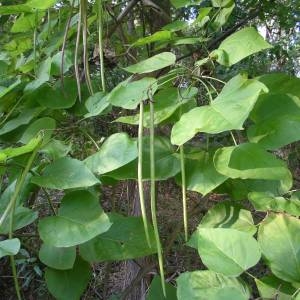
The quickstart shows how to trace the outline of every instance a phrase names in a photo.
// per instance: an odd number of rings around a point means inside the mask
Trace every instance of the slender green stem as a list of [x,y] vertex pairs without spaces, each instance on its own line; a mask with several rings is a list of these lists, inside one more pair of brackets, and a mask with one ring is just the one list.
[[34,159],[37,152],[42,139],[40,139],[40,142],[32,153],[32,154],[28,161],[26,166],[23,171],[16,184],[16,187],[14,193],[11,198],[9,203],[5,210],[0,219],[0,229],[8,215],[11,211],[14,206],[18,196],[25,181],[27,175],[29,171]]
[[208,87],[205,82],[198,77],[197,76],[193,76],[195,79],[201,83],[202,83],[202,84],[205,88],[209,97],[210,104],[211,104],[213,100],[211,94],[211,93]]
[[182,196],[183,214],[184,232],[185,236],[185,240],[187,243],[188,237],[188,223],[187,208],[186,189],[186,180],[185,167],[184,148],[182,144],[180,147],[180,155],[181,169],[182,187]]
[[103,13],[102,0],[98,0],[98,37],[99,49],[100,67],[101,83],[103,92],[105,92],[106,91],[105,78],[104,59],[103,52]]
[[37,75],[37,53],[36,55],[37,47],[37,24],[38,12],[36,9],[35,16],[35,23],[33,37],[33,47],[34,63],[34,73],[36,77]]
[[74,66],[75,74],[77,85],[77,89],[79,101],[81,102],[81,84],[80,79],[79,68],[78,57],[80,40],[81,24],[81,5],[79,8],[79,14],[77,28],[77,32],[75,48],[74,59]]
[[49,39],[51,30],[51,16],[50,9],[48,9],[47,12],[48,25],[47,28],[47,39]]
[[70,7],[70,13],[67,21],[65,30],[64,34],[62,47],[61,50],[61,70],[60,72],[62,88],[64,87],[64,57],[67,40],[69,30],[72,17],[73,13],[74,3],[75,5],[75,0],[73,0]]
[[237,146],[238,145],[236,140],[234,136],[232,131],[230,131],[230,134],[233,140],[235,146]]
[[154,104],[152,95],[150,90],[149,96],[150,102],[150,193],[151,213],[156,243],[157,250],[158,254],[158,258],[162,287],[164,296],[166,297],[165,277],[164,272],[163,264],[163,260],[161,244],[158,230],[158,226],[156,214],[156,202],[155,179],[155,163],[154,140]]
[[[1,227],[7,216],[10,212],[9,229],[9,239],[13,239],[13,233],[14,215],[16,203],[18,197],[24,184],[27,175],[36,156],[40,143],[39,143],[32,153],[28,161],[27,162],[26,166],[21,175],[17,181],[16,185],[15,190],[5,211],[1,217],[0,223],[0,227]],[[16,267],[14,257],[15,256],[11,255],[10,258],[11,265],[15,288],[18,300],[21,300],[21,296],[20,289],[18,281]]]
[[144,196],[143,183],[143,130],[144,110],[144,106],[143,101],[141,101],[140,106],[139,126],[138,131],[138,185],[140,204],[142,216],[144,227],[146,237],[149,247],[151,247],[151,245],[148,226],[147,217],[146,213]]
[[93,94],[93,90],[90,75],[89,69],[88,52],[88,48],[87,33],[88,29],[87,18],[87,0],[81,0],[80,4],[81,8],[81,14],[82,22],[83,28],[82,26],[83,32],[83,52],[84,61],[83,59],[84,64],[84,68],[85,78],[89,92],[92,96]]

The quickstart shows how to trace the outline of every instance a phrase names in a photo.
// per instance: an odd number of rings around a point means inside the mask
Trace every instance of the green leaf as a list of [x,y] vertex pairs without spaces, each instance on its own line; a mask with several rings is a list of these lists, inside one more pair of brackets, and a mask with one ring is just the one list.
[[[13,220],[13,231],[18,230],[33,223],[34,221],[38,219],[38,212],[36,212],[26,207],[20,205],[15,208],[15,210]],[[9,233],[10,223],[10,214],[5,220],[1,227],[0,228],[0,234],[7,234]]]
[[177,279],[178,288],[177,289],[177,294],[178,300],[236,300],[248,300],[250,297],[250,293],[248,288],[245,283],[238,279],[230,277],[227,277],[209,270],[205,271],[186,272],[180,275]]
[[282,73],[272,73],[270,74],[263,75],[259,77],[258,76],[258,80],[265,84],[270,90],[272,93],[277,94],[289,94],[294,95],[300,98],[300,78],[299,78]]
[[56,247],[69,247],[81,244],[108,230],[111,225],[107,215],[103,211],[96,196],[85,190],[81,191],[76,191],[68,193],[62,200],[60,208],[57,216],[52,216],[41,219],[38,226],[41,239],[47,244]]
[[296,292],[296,289],[290,284],[284,281],[280,280],[274,276],[273,275],[269,275],[259,279],[255,279],[255,282],[260,295],[263,299],[271,299],[286,300],[290,300],[292,299],[292,295]]
[[155,241],[153,228],[151,225],[149,228],[151,248],[148,245],[144,230],[142,218],[138,217],[125,217],[115,214],[110,214],[109,217],[113,224],[112,225],[109,230],[84,244],[80,245],[80,255],[86,260],[90,262],[96,262],[131,259],[150,255],[156,253]]
[[11,28],[11,32],[14,33],[18,33],[22,32],[33,31],[34,29],[44,16],[44,13],[32,13],[30,14],[25,14],[20,16],[13,24]]
[[34,9],[39,9],[44,10],[52,7],[59,1],[57,0],[42,0],[44,1],[36,0],[31,0],[27,1],[26,5]]
[[88,111],[89,112],[83,116],[86,118],[92,117],[96,116],[101,115],[110,107],[110,103],[106,94],[102,92],[98,92],[93,95],[89,97],[85,103],[85,106]]
[[300,216],[300,200],[291,198],[292,199],[286,199],[283,197],[277,197],[269,193],[260,192],[251,192],[253,193],[249,193],[248,197],[251,202],[256,210],[261,211],[265,211],[286,212],[295,216]]
[[212,0],[212,5],[215,7],[224,7],[229,6],[231,5],[233,1],[231,0]]
[[115,87],[108,95],[107,101],[111,103],[112,105],[125,108],[126,109],[135,109],[141,101],[148,99],[148,94],[150,90],[154,94],[157,88],[157,83],[156,79],[149,77],[145,77],[136,81],[130,82],[127,80],[122,82]]
[[54,119],[47,117],[43,117],[45,118],[40,118],[35,121],[27,127],[19,141],[24,144],[26,144],[30,142],[34,137],[42,131],[43,133],[43,144],[46,144],[50,139],[56,126],[56,122]]
[[76,258],[76,248],[74,247],[69,247],[59,248],[46,244],[42,244],[42,245],[39,251],[39,257],[40,261],[49,267],[50,267],[54,269],[63,270],[72,269]]
[[[257,230],[254,224],[252,216],[250,211],[243,209],[240,205],[226,201],[218,204],[211,208],[202,219],[198,227],[199,229],[204,228],[230,228],[234,229],[254,235]],[[196,249],[198,249],[198,233],[199,232],[195,231],[188,242],[187,245]]]
[[166,30],[160,30],[162,31],[155,32],[155,33],[151,35],[146,37],[140,38],[135,42],[134,41],[133,46],[140,46],[155,42],[162,42],[171,40],[172,36],[172,34],[170,31]]
[[202,4],[200,3],[204,1],[202,0],[171,0],[172,5],[177,9],[185,6],[188,6]]
[[[156,136],[154,144],[155,144],[155,171],[156,180],[164,180],[170,178],[174,176],[180,172],[180,161],[178,157],[174,152],[174,148],[170,143],[168,139],[162,137]],[[137,179],[137,160],[136,160],[118,169],[113,171],[104,175],[118,180],[133,179]],[[149,137],[143,137],[143,180],[150,180],[150,171],[149,154],[150,144]]]
[[20,248],[20,240],[17,238],[13,238],[15,239],[9,239],[0,241],[0,258],[10,255],[15,255],[19,252]]
[[[0,92],[0,98],[1,98],[7,94],[11,91],[16,87],[21,84],[21,81],[19,77],[17,77],[17,80],[13,83],[8,86],[9,87],[4,87]],[[0,5],[0,9],[1,11],[1,7]]]
[[231,178],[253,179],[281,180],[291,176],[289,171],[285,163],[260,147],[256,144],[246,143],[235,146],[221,148],[216,151],[214,158],[214,163],[217,171],[222,174]]
[[40,87],[46,82],[50,79],[51,63],[51,58],[49,57],[40,64],[37,71],[37,78],[27,84],[24,90],[26,92],[32,92],[36,90]]
[[146,300],[177,300],[176,292],[176,288],[171,284],[169,283],[165,283],[166,287],[166,298],[163,294],[162,289],[160,276],[156,275],[151,282],[146,298]]
[[161,28],[164,30],[165,30],[169,31],[174,32],[185,29],[185,28],[189,26],[188,22],[180,20],[177,20],[173,22],[168,24]]
[[299,131],[300,127],[300,100],[295,96],[283,94],[272,94],[268,95],[264,95],[260,97],[251,113],[250,118],[256,123],[249,127],[247,131],[248,138],[251,142],[258,143],[263,147],[267,149],[276,149],[296,141],[300,139]]
[[23,110],[16,118],[11,119],[5,123],[3,127],[0,130],[0,135],[2,135],[12,131],[23,125],[25,125],[27,124],[33,119],[41,113],[44,109],[45,108],[38,107],[36,108],[32,108]]
[[[183,89],[178,91],[178,88],[170,87],[172,88],[167,88],[160,91],[154,95],[154,124],[157,125],[171,117],[175,113],[177,109],[181,107],[188,102],[195,99],[193,97],[197,95],[198,89],[193,87],[189,89]],[[116,120],[116,122],[120,122],[134,125],[138,125],[139,121],[139,114],[135,114],[137,115],[121,117]],[[144,126],[149,127],[150,125],[150,119],[149,106],[144,107]]]
[[174,64],[176,60],[176,56],[173,53],[169,52],[163,52],[161,53],[153,56],[136,64],[130,66],[124,69],[128,72],[141,74],[146,73],[147,73],[162,69],[169,66]]
[[[51,72],[50,70],[51,75],[55,75],[57,76],[61,75],[61,71],[62,55],[62,51],[61,51],[57,53],[51,58]],[[63,70],[63,74],[65,74],[73,65],[73,55],[72,51],[68,50],[65,50],[64,57]]]
[[5,15],[16,14],[28,12],[28,13],[33,12],[33,9],[29,6],[26,4],[22,4],[18,5],[11,5],[7,6],[1,5],[0,8],[0,15]]
[[234,2],[232,2],[232,3],[229,7],[225,7],[220,10],[217,14],[213,21],[212,26],[214,30],[218,30],[227,23],[228,20],[235,6]]
[[127,133],[117,133],[108,137],[106,141],[103,144],[98,152],[86,158],[84,162],[89,169],[94,173],[100,175],[112,171],[121,167],[136,159],[138,154],[137,149],[137,141],[130,139]]
[[216,57],[217,61],[221,64],[226,66],[230,66],[253,54],[258,52],[273,47],[267,43],[257,31],[252,27],[242,28],[240,31],[234,33],[225,39],[220,45],[218,49],[213,51],[210,55],[212,57]]
[[99,181],[92,173],[84,164],[83,162],[78,160],[67,157],[63,157],[50,164],[45,168],[42,176],[34,176],[31,182],[42,187],[53,189],[67,189],[84,187],[88,187],[100,183]]
[[66,156],[71,150],[72,148],[71,144],[67,145],[65,145],[62,141],[54,139],[52,139],[48,144],[43,147],[40,151],[47,154],[53,161]]
[[45,276],[46,282],[48,289],[55,298],[59,300],[79,300],[87,286],[92,274],[91,269],[89,264],[78,257],[75,262],[73,269],[69,270],[58,270],[47,268],[45,272]]
[[204,132],[214,134],[234,129],[243,129],[243,125],[254,105],[258,97],[263,92],[267,92],[266,87],[256,80],[249,80],[243,76],[237,75],[228,82],[224,87],[222,91],[214,101],[209,105],[195,108],[184,114],[172,129],[171,138],[171,142],[177,145],[181,145],[195,136],[199,132]]
[[42,139],[41,135],[39,135],[33,138],[24,146],[13,148],[9,148],[1,149],[0,152],[0,162],[4,162],[9,159],[31,152],[40,144]]
[[222,184],[227,178],[227,177],[217,172],[213,163],[213,157],[214,153],[203,152],[199,152],[192,155],[187,155],[185,160],[186,178],[186,187],[188,190],[195,191],[202,194],[203,196],[214,190],[218,186]]
[[279,278],[288,282],[300,282],[300,250],[299,252],[300,238],[299,234],[300,226],[300,220],[297,218],[283,214],[278,214],[271,213],[267,217],[260,225],[258,233],[258,240],[264,257],[273,274]]
[[196,19],[193,23],[193,25],[195,25],[199,27],[203,27],[210,19],[209,14],[212,8],[213,7],[204,7],[199,9],[198,15]]
[[200,227],[197,231],[198,237],[198,251],[203,263],[211,270],[229,276],[238,276],[251,267],[257,264],[261,257],[261,253],[257,242],[250,234],[235,229],[221,228],[204,228]]
[[30,97],[40,104],[41,106],[53,109],[71,108],[75,104],[77,96],[77,89],[76,80],[69,78],[64,78],[64,89],[62,89],[60,80],[52,87],[47,84],[43,85],[31,94],[30,93]]

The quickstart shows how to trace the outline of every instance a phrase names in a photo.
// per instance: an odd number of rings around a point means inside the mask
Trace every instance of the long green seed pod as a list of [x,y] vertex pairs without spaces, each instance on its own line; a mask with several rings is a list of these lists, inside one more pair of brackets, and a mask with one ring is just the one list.
[[187,243],[188,237],[188,224],[187,207],[186,188],[186,181],[185,168],[184,149],[182,144],[180,147],[180,154],[181,170],[182,188],[182,197],[183,215],[183,220],[184,228],[185,240]]
[[88,54],[88,50],[87,33],[88,29],[87,18],[87,0],[81,0],[80,3],[81,8],[81,12],[83,36],[83,60],[84,68],[85,78],[89,92],[92,96],[93,94],[93,90],[90,75],[89,69]]
[[78,63],[78,56],[80,40],[81,24],[81,6],[80,4],[79,10],[79,14],[77,28],[77,32],[75,48],[74,59],[74,65],[76,81],[79,100],[81,103],[81,87],[79,70]]
[[144,227],[146,237],[149,247],[151,247],[149,232],[147,219],[146,212],[144,196],[143,183],[143,130],[144,110],[144,106],[143,101],[141,101],[140,106],[139,124],[138,133],[138,185],[140,204],[142,216]]
[[107,91],[106,90],[105,79],[104,58],[103,53],[103,13],[102,0],[98,0],[98,15],[97,13],[98,21],[98,36],[99,50],[100,68],[101,83],[103,92]]
[[163,262],[163,258],[161,244],[158,230],[158,226],[156,214],[156,202],[155,179],[155,163],[154,140],[154,104],[152,95],[150,90],[149,96],[150,102],[150,193],[151,213],[156,243],[157,250],[158,254],[158,258],[162,287],[164,296],[166,297],[165,277],[164,273]]

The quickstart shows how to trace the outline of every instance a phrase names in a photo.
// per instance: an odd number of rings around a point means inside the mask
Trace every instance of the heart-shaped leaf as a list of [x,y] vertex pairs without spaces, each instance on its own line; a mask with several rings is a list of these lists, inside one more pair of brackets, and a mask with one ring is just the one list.
[[250,294],[249,289],[244,282],[238,279],[222,275],[209,270],[205,271],[186,272],[180,275],[177,279],[178,288],[177,289],[177,294],[178,300],[221,300],[247,300],[250,298]]
[[45,168],[42,176],[34,176],[31,181],[33,183],[42,187],[53,189],[67,189],[84,187],[88,187],[100,183],[99,181],[93,174],[85,165],[83,162],[78,160],[67,157],[64,157],[57,160],[50,164]]
[[277,197],[271,194],[272,193],[260,192],[253,192],[248,194],[248,197],[251,202],[256,210],[261,211],[269,211],[282,212],[286,212],[292,215],[299,216],[300,216],[300,200],[292,198],[291,199],[287,199],[283,197]]
[[136,109],[136,108],[140,102],[149,98],[150,90],[153,95],[157,88],[157,83],[156,79],[149,77],[145,77],[139,80],[130,82],[126,80],[117,85],[107,96],[107,101],[113,105],[127,109]]
[[[195,99],[193,98],[197,93],[199,91],[195,88],[186,89],[178,91],[176,88],[170,87],[172,88],[167,88],[160,91],[154,95],[154,124],[159,124],[169,118],[175,113],[177,109],[181,107],[188,102]],[[116,120],[116,122],[120,122],[135,125],[139,125],[139,114],[131,116],[121,117]],[[148,106],[144,108],[144,126],[149,128],[150,122],[150,115],[149,108]]]
[[173,53],[169,52],[163,52],[161,53],[153,56],[136,64],[130,66],[124,69],[128,72],[140,74],[152,72],[166,67],[174,64],[176,60],[176,56]]
[[46,282],[48,289],[55,298],[59,300],[79,300],[87,286],[92,274],[91,271],[90,265],[79,257],[78,256],[72,269],[68,270],[58,270],[47,268],[45,272],[45,276]]
[[172,284],[168,283],[167,282],[165,287],[166,289],[166,298],[163,294],[160,276],[158,276],[156,275],[151,282],[146,298],[146,300],[176,300],[177,298],[176,293],[176,289]]
[[[165,137],[156,136],[154,141],[155,153],[155,174],[156,180],[164,180],[174,176],[180,172],[180,161],[178,157],[168,139],[164,138]],[[122,167],[104,175],[118,180],[133,179],[137,179],[137,160],[134,161]],[[150,142],[149,137],[143,137],[143,180],[146,180],[150,179],[150,167],[149,156]]]
[[217,171],[222,174],[231,178],[252,179],[281,180],[291,176],[289,171],[285,163],[277,158],[272,154],[266,151],[256,144],[247,143],[234,146],[221,148],[216,151],[214,158],[214,163]]
[[292,285],[286,282],[279,279],[272,275],[270,275],[262,278],[256,279],[255,280],[256,285],[260,295],[263,299],[272,299],[289,300],[293,299],[292,295],[296,292],[296,288],[292,286]]
[[42,239],[45,243],[55,247],[71,247],[85,242],[106,231],[110,228],[111,224],[107,215],[103,211],[96,196],[85,190],[80,191],[69,192],[62,200],[58,215],[44,218],[39,221],[39,232]]
[[182,115],[181,119],[173,126],[171,136],[171,143],[178,145],[182,145],[196,135],[199,132],[214,134],[234,129],[243,129],[243,125],[254,105],[258,97],[262,92],[267,91],[265,86],[258,81],[254,80],[250,80],[240,75],[238,75],[231,79],[224,87],[222,91],[214,101],[209,105],[195,108]]
[[132,259],[156,253],[157,250],[155,244],[154,232],[152,226],[149,227],[149,231],[151,244],[151,247],[148,246],[144,230],[142,218],[134,217],[125,217],[115,214],[110,214],[109,217],[113,224],[109,230],[84,244],[80,245],[80,252],[83,258],[91,262],[95,262],[119,260]]
[[226,66],[230,66],[253,54],[258,52],[273,47],[268,43],[267,43],[259,33],[252,27],[248,27],[240,30],[232,34],[224,40],[223,40],[218,49],[214,51],[210,54],[212,57],[217,56],[217,61],[221,64]]
[[251,267],[257,264],[261,257],[261,253],[257,241],[249,234],[235,229],[215,228],[204,228],[200,227],[197,231],[198,237],[198,248],[199,254],[204,264],[211,270],[229,276],[238,276]]
[[66,247],[60,248],[56,247],[46,244],[42,244],[42,245],[39,251],[39,257],[40,261],[49,267],[50,267],[54,269],[63,270],[72,269],[76,258],[76,248],[74,247]]
[[20,240],[16,238],[12,239],[9,239],[1,241],[0,242],[0,258],[4,257],[5,256],[11,255],[15,255],[19,252],[20,248]]
[[273,274],[283,280],[290,282],[300,282],[300,250],[299,252],[300,238],[299,234],[300,226],[300,220],[297,218],[283,214],[278,214],[271,213],[267,217],[260,225],[258,233],[258,240],[264,257]]
[[125,133],[117,133],[108,137],[107,139],[103,144],[98,152],[86,158],[84,162],[89,169],[94,173],[99,174],[103,174],[112,171],[121,167],[127,164],[137,158],[137,142],[129,138],[129,136]]
[[[227,177],[217,172],[214,165],[213,161],[213,157],[214,153],[202,152],[198,152],[187,156],[185,160],[186,180],[186,188],[189,190],[198,192],[205,195],[214,190],[218,186],[222,184],[227,178]],[[181,179],[177,175],[177,180],[181,183]]]

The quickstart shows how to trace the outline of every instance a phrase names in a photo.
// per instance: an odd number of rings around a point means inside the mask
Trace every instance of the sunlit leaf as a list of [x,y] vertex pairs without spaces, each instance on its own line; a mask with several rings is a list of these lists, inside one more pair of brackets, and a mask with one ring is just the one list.
[[72,269],[73,266],[76,258],[76,248],[74,247],[67,247],[59,248],[46,244],[42,244],[42,245],[39,251],[39,257],[40,261],[49,267],[60,270],[63,270]]
[[31,182],[42,187],[53,189],[67,189],[92,186],[99,183],[99,181],[85,165],[83,162],[78,160],[67,157],[63,157],[50,164],[45,168],[42,176],[34,176]]
[[9,239],[0,241],[0,258],[1,258],[8,255],[14,255],[18,253],[20,249],[20,240],[16,238],[12,239]]
[[125,133],[116,133],[107,138],[107,139],[103,144],[98,152],[88,157],[84,162],[86,165],[92,172],[100,175],[114,170],[119,168],[127,164],[137,158],[137,142],[129,138],[129,136]]
[[137,73],[139,74],[152,72],[166,67],[174,64],[176,60],[176,56],[173,53],[169,52],[163,52],[161,53],[153,56],[136,64],[130,66],[124,69],[127,71],[131,73]]
[[208,270],[206,271],[202,271],[186,272],[180,275],[177,279],[177,294],[178,300],[221,300],[247,300],[250,298],[250,294],[249,289],[244,282],[236,278],[228,277]]
[[300,282],[300,253],[299,249],[300,241],[300,235],[298,234],[300,229],[300,220],[297,218],[283,214],[278,214],[270,213],[267,217],[260,225],[258,233],[258,240],[264,257],[273,274],[283,280],[290,282]]
[[171,142],[180,146],[195,136],[198,132],[204,132],[214,134],[234,129],[243,129],[243,125],[254,105],[258,97],[262,92],[266,92],[266,87],[256,80],[249,80],[241,75],[237,75],[228,82],[224,87],[222,91],[214,101],[209,105],[199,107],[195,108],[184,114],[178,122],[173,126],[171,136]]
[[273,47],[267,43],[259,33],[252,27],[246,27],[234,33],[225,39],[220,45],[217,50],[215,50],[209,55],[212,57],[216,57],[217,61],[221,64],[226,66],[230,66],[251,55],[258,52]]
[[57,216],[52,216],[41,219],[39,223],[39,230],[40,236],[44,243],[56,247],[69,247],[81,244],[108,230],[110,228],[111,224],[107,215],[103,211],[96,196],[85,190],[81,191],[76,191],[68,193],[62,200],[60,208]]

